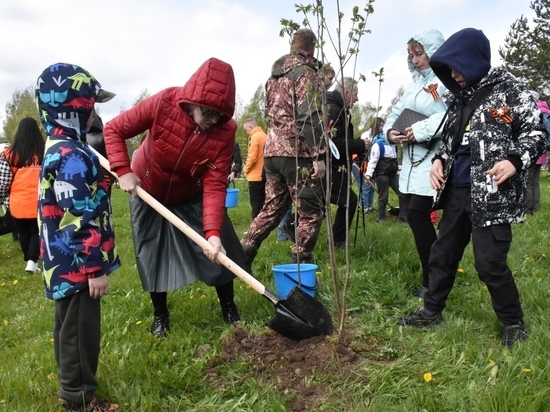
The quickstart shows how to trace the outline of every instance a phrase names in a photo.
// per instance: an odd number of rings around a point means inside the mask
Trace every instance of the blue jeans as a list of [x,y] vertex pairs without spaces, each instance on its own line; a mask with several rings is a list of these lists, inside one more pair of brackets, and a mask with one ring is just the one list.
[[374,190],[372,187],[365,183],[365,180],[361,173],[360,168],[354,165],[352,168],[352,173],[355,179],[356,183],[360,196],[359,195],[360,201],[360,205],[363,210],[368,207],[372,207],[374,198]]

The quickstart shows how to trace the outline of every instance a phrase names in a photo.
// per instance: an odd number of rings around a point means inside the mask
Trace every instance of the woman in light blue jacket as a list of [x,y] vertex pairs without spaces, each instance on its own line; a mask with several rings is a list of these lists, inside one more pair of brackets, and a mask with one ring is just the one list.
[[[386,120],[384,131],[387,141],[392,144],[402,144],[403,153],[402,168],[400,173],[399,190],[404,196],[403,206],[406,210],[407,220],[412,230],[423,271],[423,286],[419,291],[420,297],[428,286],[428,263],[431,246],[436,238],[436,232],[430,217],[434,191],[430,184],[431,161],[440,144],[441,123],[447,108],[441,97],[447,90],[433,72],[429,64],[429,59],[444,41],[443,35],[436,29],[427,29],[415,33],[407,44],[408,55],[407,60],[412,76],[412,81],[407,85],[401,98],[393,107]],[[427,116],[425,120],[418,121],[405,129],[403,133],[393,128],[394,123],[405,108]]]

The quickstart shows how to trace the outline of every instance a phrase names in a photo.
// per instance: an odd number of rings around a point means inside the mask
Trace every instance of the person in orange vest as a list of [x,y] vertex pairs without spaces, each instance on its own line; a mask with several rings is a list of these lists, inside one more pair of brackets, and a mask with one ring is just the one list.
[[2,204],[8,208],[15,221],[15,229],[18,235],[20,244],[24,259],[27,263],[25,271],[31,273],[39,272],[38,264],[39,254],[39,235],[37,217],[37,210],[40,166],[43,159],[45,141],[35,118],[27,117],[20,121],[14,139],[13,145],[5,149],[0,155],[0,197]]

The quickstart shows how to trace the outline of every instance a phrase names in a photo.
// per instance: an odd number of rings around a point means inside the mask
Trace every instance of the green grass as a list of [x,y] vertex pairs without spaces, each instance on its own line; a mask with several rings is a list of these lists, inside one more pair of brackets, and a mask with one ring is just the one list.
[[[327,382],[328,398],[318,411],[550,411],[550,370],[548,359],[550,348],[550,252],[548,248],[548,223],[550,219],[550,176],[542,174],[543,207],[523,225],[514,225],[514,240],[509,260],[521,293],[526,322],[532,331],[531,339],[509,351],[500,345],[499,326],[492,309],[488,293],[476,276],[470,248],[466,253],[444,314],[445,323],[429,332],[396,327],[395,318],[420,306],[420,301],[412,295],[420,280],[420,268],[409,227],[391,220],[377,225],[375,215],[366,215],[366,239],[360,222],[356,246],[350,249],[350,280],[347,304],[347,324],[354,327],[353,346],[359,348],[372,340],[382,343],[377,353],[367,353],[357,370],[361,378],[334,385]],[[218,358],[222,349],[221,340],[234,330],[222,321],[214,289],[198,283],[168,294],[172,318],[172,333],[168,339],[155,339],[149,332],[152,315],[149,297],[141,288],[136,268],[131,238],[127,195],[115,189],[113,195],[118,249],[124,266],[110,277],[111,293],[102,300],[102,350],[98,375],[100,386],[97,395],[118,401],[122,411],[282,411],[290,409],[289,398],[260,377],[249,375],[250,366],[244,361],[223,364],[224,386],[210,384],[204,373],[210,362]],[[21,251],[9,234],[0,239],[0,411],[61,411],[55,395],[58,386],[52,341],[53,303],[44,298],[41,277],[25,274]],[[273,314],[273,306],[237,279],[236,299],[247,330],[251,333],[266,331],[265,323]],[[264,243],[253,267],[258,279],[273,290],[271,266],[288,262],[290,243],[277,243],[274,232]],[[330,310],[334,310],[324,224],[315,252],[320,272],[319,297]],[[240,181],[239,208],[228,210],[240,238],[251,219],[245,182]],[[339,271],[344,272],[345,254],[337,251]],[[433,377],[429,383],[423,378],[427,372]]]

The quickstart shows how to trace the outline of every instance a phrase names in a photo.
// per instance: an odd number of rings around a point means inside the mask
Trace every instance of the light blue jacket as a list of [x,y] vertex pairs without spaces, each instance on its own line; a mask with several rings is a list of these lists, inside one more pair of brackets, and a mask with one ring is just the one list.
[[[416,143],[403,144],[403,154],[402,167],[400,172],[399,189],[403,194],[413,194],[425,196],[433,196],[436,192],[431,188],[429,176],[433,157],[440,145],[442,126],[435,137],[434,135],[442,120],[447,108],[441,97],[447,90],[440,80],[436,77],[431,68],[426,69],[421,72],[413,65],[411,57],[407,56],[408,67],[412,75],[412,81],[407,85],[401,98],[393,107],[387,118],[383,131],[385,138],[402,111],[407,108],[428,116],[426,120],[420,121],[412,125]],[[422,45],[427,55],[431,57],[444,41],[442,34],[436,29],[427,29],[415,33],[411,39],[416,41]],[[433,137],[438,139],[428,153],[427,145]],[[432,94],[427,88],[431,85],[437,85],[437,92]]]

